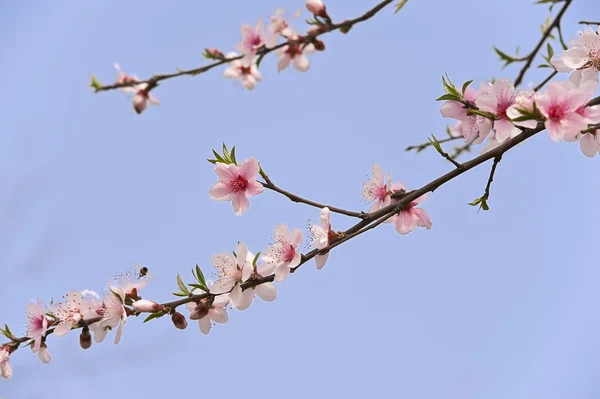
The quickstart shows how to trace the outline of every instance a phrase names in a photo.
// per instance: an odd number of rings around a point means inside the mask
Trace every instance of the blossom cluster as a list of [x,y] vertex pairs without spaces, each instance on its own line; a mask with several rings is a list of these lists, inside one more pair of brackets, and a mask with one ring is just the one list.
[[546,89],[536,91],[529,89],[516,90],[512,81],[506,78],[501,78],[492,82],[482,83],[477,91],[465,85],[461,94],[452,85],[445,83],[447,94],[439,98],[448,100],[440,108],[442,116],[457,119],[459,123],[451,130],[463,136],[465,141],[478,144],[489,138],[489,144],[483,151],[488,151],[520,133],[522,128],[535,128],[539,123],[543,123],[552,141],[580,142],[581,151],[588,157],[594,157],[600,150],[600,106],[587,106],[588,103],[598,88],[600,65],[600,33],[587,28],[573,39],[565,52],[554,57],[552,63],[558,72],[570,72],[568,80],[550,82]]
[[[310,68],[310,62],[306,56],[325,49],[324,43],[315,36],[328,30],[331,23],[324,4],[321,0],[307,0],[305,6],[315,17],[305,35],[301,34],[294,29],[290,20],[285,17],[285,10],[279,7],[271,17],[269,24],[265,27],[262,19],[258,20],[255,26],[244,24],[240,28],[241,40],[235,47],[236,51],[225,54],[216,48],[206,49],[203,55],[207,58],[222,61],[228,61],[228,66],[223,73],[223,77],[239,80],[244,88],[252,91],[262,79],[258,64],[267,52],[274,50],[279,60],[277,64],[277,70],[282,71],[293,65],[296,71],[305,72]],[[158,105],[158,101],[150,95],[148,83],[140,83],[130,86],[123,87],[122,91],[133,96],[133,107],[136,113],[141,114],[146,108],[148,103]],[[118,64],[114,64],[117,71],[117,78],[114,83],[118,85],[140,81],[135,75],[128,75],[121,70]],[[285,39],[287,43],[283,45],[278,44],[281,38]],[[301,9],[295,13],[296,18],[300,16]]]

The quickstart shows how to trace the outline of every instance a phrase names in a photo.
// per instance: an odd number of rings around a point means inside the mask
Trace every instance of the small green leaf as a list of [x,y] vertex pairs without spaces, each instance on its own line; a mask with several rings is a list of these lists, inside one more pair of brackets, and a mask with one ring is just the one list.
[[488,211],[490,209],[488,205],[486,200],[483,200],[481,203],[481,208],[479,208],[485,210],[483,211]]
[[536,67],[538,68],[554,68],[550,65],[546,64],[541,64]]
[[159,311],[154,313],[152,313],[142,322],[145,323],[153,319],[162,317],[165,313],[164,310]]
[[472,201],[473,202],[468,203],[468,205],[475,206],[479,205],[482,201],[484,199],[480,198],[478,198]]
[[505,53],[496,47],[493,47],[494,50],[500,58],[504,63],[503,67],[505,67],[514,62],[517,60],[515,58]]
[[253,262],[252,260],[252,265],[255,266],[260,256],[261,252],[258,252],[254,257]]
[[217,161],[218,162],[225,163],[227,164],[228,162],[219,154],[213,149],[213,154],[214,154]]
[[175,292],[173,293],[172,294],[172,295],[180,297],[186,297],[189,295],[179,292]]
[[187,295],[188,293],[189,295],[189,291],[179,273],[177,273],[177,279],[176,277],[177,283],[177,284],[181,292],[182,293]]
[[439,153],[443,155],[444,152],[439,142],[435,136],[435,135],[432,134],[432,136],[433,140],[428,138],[428,140],[431,144]]
[[395,8],[394,13],[398,13],[404,6],[407,2],[409,0],[401,0],[396,4]]
[[454,95],[448,94],[444,94],[436,99],[436,101],[461,101],[461,98]]
[[468,80],[470,81],[467,81],[463,84],[462,89],[462,93],[464,97],[465,92],[468,87],[473,81],[474,80]]
[[224,159],[228,160],[230,159],[230,155],[226,145],[223,142],[222,147],[222,152]]
[[548,59],[550,60],[554,55],[554,51],[550,43],[548,41],[547,45]]
[[231,160],[233,164],[237,165],[237,161],[235,155],[235,146],[233,146],[231,150],[230,157]]
[[216,164],[218,161],[215,159],[207,159],[208,162],[214,164]]
[[197,263],[196,266],[196,274],[198,282],[206,287],[206,281],[204,276],[203,273]]
[[96,92],[100,90],[103,86],[97,79],[93,74],[90,74],[91,81],[89,85],[91,88],[95,89]]

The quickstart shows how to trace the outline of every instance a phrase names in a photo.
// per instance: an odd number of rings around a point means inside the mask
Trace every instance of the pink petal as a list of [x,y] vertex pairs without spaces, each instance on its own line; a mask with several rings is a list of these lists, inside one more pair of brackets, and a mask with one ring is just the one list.
[[287,225],[283,224],[280,224],[275,227],[274,232],[274,237],[276,242],[282,242],[285,244],[290,244],[291,242],[291,237]]
[[328,258],[329,254],[329,252],[328,252],[324,254],[319,254],[315,256],[315,261],[317,269],[320,270],[323,268]]
[[222,182],[218,180],[209,190],[209,195],[212,200],[224,201],[231,200],[233,196],[233,192],[229,186]]
[[379,165],[375,164],[372,168],[372,174],[373,178],[379,187],[382,187],[384,184],[384,179],[381,168]]
[[295,247],[297,247],[302,244],[303,238],[303,234],[301,230],[297,228],[296,228],[292,231],[291,244]]
[[404,235],[409,233],[415,229],[417,225],[417,221],[410,211],[401,211],[397,216],[395,220],[395,227],[398,233]]
[[234,211],[236,215],[241,215],[247,211],[249,207],[249,202],[245,192],[238,192],[233,196],[232,200],[232,204]]
[[219,307],[223,308],[229,303],[230,299],[228,294],[222,294],[224,295],[219,295],[214,298],[213,302],[213,306],[215,307]]
[[251,304],[254,296],[254,290],[249,288],[243,291],[240,298],[240,302],[239,302],[237,307],[235,307],[239,310],[244,310],[248,308]]
[[432,223],[430,218],[428,214],[424,209],[420,208],[413,208],[413,214],[417,221],[417,226],[423,227],[427,229],[429,229],[432,227]]
[[255,287],[255,292],[263,301],[270,302],[275,300],[277,295],[277,291],[275,285],[270,282],[266,282]]
[[289,265],[283,263],[279,265],[278,265],[275,270],[275,281],[280,282],[284,281],[289,275],[291,270]]
[[309,61],[308,60],[304,55],[305,54],[297,54],[293,59],[293,64],[295,69],[300,72],[305,72],[309,69],[310,65]]
[[597,154],[600,148],[600,144],[597,142],[595,137],[591,134],[584,134],[580,141],[580,146],[581,150],[585,156],[592,158]]
[[239,171],[239,175],[240,175],[249,181],[251,180],[255,180],[258,175],[259,171],[259,164],[256,159],[251,157],[241,162],[238,167]]
[[249,180],[246,190],[246,195],[249,196],[254,196],[262,193],[265,189],[263,185],[255,180],[251,180],[250,182]]
[[321,227],[327,231],[329,230],[330,220],[330,212],[329,208],[325,207],[320,212],[320,223]]
[[562,60],[565,66],[572,69],[578,69],[584,66],[589,59],[588,52],[584,49],[580,47],[572,48],[567,50],[563,53]]
[[220,180],[225,182],[236,179],[239,175],[239,172],[237,166],[233,164],[226,164],[218,162],[215,165],[215,171],[217,175]]
[[278,62],[277,67],[278,72],[279,72],[288,68],[291,62],[291,57],[290,59],[289,55],[285,54],[280,58]]
[[238,308],[242,300],[242,289],[241,287],[238,283],[233,289],[229,295],[230,297],[231,303],[234,308]]
[[494,128],[496,131],[496,138],[500,144],[505,141],[511,137],[519,132],[519,129],[514,126],[509,120],[505,119],[501,119],[494,122]]
[[206,335],[209,334],[211,327],[211,320],[209,317],[205,316],[198,321],[199,327],[202,333]]
[[65,321],[61,323],[54,329],[54,335],[60,337],[66,335],[71,329],[73,325],[73,321]]
[[211,319],[217,323],[226,323],[228,320],[228,314],[224,308],[211,308],[208,313]]
[[467,112],[466,108],[464,108],[463,104],[457,101],[446,101],[440,108],[441,115],[446,118],[452,118],[456,119],[461,120],[467,117]]

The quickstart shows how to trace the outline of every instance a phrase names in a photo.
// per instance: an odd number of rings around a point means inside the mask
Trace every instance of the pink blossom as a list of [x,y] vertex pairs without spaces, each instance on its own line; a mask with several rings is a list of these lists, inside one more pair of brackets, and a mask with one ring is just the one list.
[[241,31],[242,41],[238,44],[237,48],[244,56],[242,62],[246,65],[250,65],[257,53],[257,52],[264,43],[263,22],[260,18],[254,28],[248,24],[242,25],[240,31]]
[[599,75],[595,68],[584,68],[586,69],[576,70],[572,71],[569,76],[569,81],[577,87],[579,87],[587,82],[593,82],[597,85],[599,81]]
[[597,154],[600,153],[600,130],[596,130],[585,134],[581,137],[580,142],[580,146],[581,150],[585,156],[592,158]]
[[[412,201],[406,208],[401,210],[398,214],[389,219],[388,222],[394,223],[396,230],[403,235],[407,234],[413,231],[417,226],[429,229],[433,226],[429,216],[425,210],[416,206],[428,197],[429,193],[427,193]],[[392,193],[406,193],[407,191],[406,187],[402,182],[397,182],[393,184],[391,189]],[[392,203],[397,202],[397,199],[392,198]]]
[[[138,82],[139,80],[137,76],[135,75],[129,75],[122,71],[119,65],[115,63],[114,66],[117,71],[117,77],[115,81],[115,84],[122,84],[134,82]],[[135,89],[131,86],[127,86],[120,89],[123,90],[121,91],[128,93],[135,93]]]
[[[228,315],[226,311],[226,307],[229,303],[230,299],[228,294],[222,294],[211,299],[207,298],[202,299],[198,303],[192,302],[185,305],[191,313],[189,317],[192,320],[198,320],[199,328],[203,334],[209,334],[211,327],[211,321],[218,323],[226,323],[228,320]],[[202,290],[198,289],[194,289],[193,294],[196,295],[206,293]]]
[[587,123],[585,118],[581,114],[576,112],[580,107],[585,106],[587,96],[585,92],[577,88],[571,83],[567,81],[551,82],[545,92],[537,92],[535,96],[536,104],[540,112],[546,119],[545,126],[549,133],[551,139],[556,142],[564,139],[568,139],[572,140],[582,130],[587,129]]
[[[228,68],[223,72],[223,76],[227,78],[231,78],[239,80],[245,89],[251,90],[255,88],[257,82],[261,81],[261,75],[254,60],[252,62],[250,66],[246,66],[241,60],[235,60],[230,62]],[[232,52],[227,55],[227,58],[233,58],[238,56],[237,52]]]
[[[506,109],[506,114],[510,119],[514,119],[519,118],[523,116],[519,110],[522,110],[532,112],[534,111],[534,100],[535,92],[532,90],[519,90],[516,95],[513,104]],[[531,129],[535,128],[537,125],[537,120],[526,120],[524,121],[511,121],[515,125],[520,126]]]
[[481,111],[492,113],[496,119],[493,124],[493,127],[496,131],[496,139],[500,142],[504,142],[510,137],[519,133],[519,129],[512,123],[506,113],[507,109],[514,103],[515,99],[513,82],[508,79],[503,78],[495,81],[487,92],[478,96],[475,103]]
[[34,340],[33,348],[37,350],[40,348],[42,340],[45,336],[48,326],[48,321],[46,317],[46,312],[45,305],[39,299],[38,301],[29,303],[26,308],[27,320],[27,337],[28,337]]
[[316,16],[317,16],[325,18],[327,17],[326,7],[325,6],[321,0],[307,0],[306,2],[306,6],[307,10]]
[[285,9],[279,8],[271,18],[270,23],[267,27],[267,34],[265,38],[265,48],[271,48],[275,47],[278,43],[280,35],[287,38],[293,35],[294,33],[287,20],[283,16]]
[[109,286],[109,293],[107,293],[102,304],[103,310],[103,315],[100,324],[101,331],[95,330],[95,338],[97,342],[101,342],[104,338],[108,329],[112,329],[118,327],[115,337],[114,343],[119,344],[122,334],[122,330],[127,320],[127,315],[124,304],[125,298],[125,294],[120,287],[113,286]]
[[600,25],[597,32],[587,26],[583,31],[578,33],[578,36],[572,39],[569,44],[569,48],[561,54],[553,58],[552,62],[556,69],[560,72],[567,70],[574,70],[592,67],[600,71]]
[[372,168],[372,175],[370,179],[363,184],[362,194],[366,201],[370,202],[374,202],[368,211],[370,213],[374,212],[390,204],[391,199],[389,195],[389,190],[391,186],[391,172],[388,172],[385,183],[381,167],[375,163]]
[[[476,144],[482,142],[489,133],[492,127],[492,122],[487,118],[477,115],[469,115],[467,112],[468,108],[462,103],[458,101],[447,101],[441,106],[440,111],[443,117],[457,119],[459,122],[455,128],[459,131],[464,138],[466,142],[470,142],[476,138]],[[482,94],[482,91],[478,92],[468,86],[464,94],[464,100],[474,103],[478,95]]]
[[10,348],[6,345],[0,345],[0,376],[6,379],[10,379],[12,376],[12,368],[9,362],[9,356],[11,352]]
[[247,259],[248,255],[248,251],[245,243],[239,241],[235,257],[233,257],[226,253],[211,256],[211,262],[218,274],[218,280],[209,288],[212,294],[230,293],[230,299],[233,307],[242,310],[248,307],[252,299],[252,294],[251,290],[242,290],[241,284],[249,279],[252,274],[252,265]]
[[231,200],[236,215],[242,215],[249,207],[248,197],[260,194],[264,191],[264,187],[256,180],[259,172],[259,162],[254,158],[250,158],[243,161],[239,165],[216,162],[215,171],[219,179],[210,189],[209,192],[211,199],[219,201],[227,201]]
[[[317,51],[312,43],[310,43],[303,48],[304,45],[299,43],[295,43],[286,45],[276,51],[276,55],[280,58],[277,67],[279,72],[288,68],[292,61],[295,69],[300,72],[305,72],[310,68],[310,64],[306,56],[311,54]],[[289,39],[292,40],[299,40],[299,35],[295,35]]]
[[291,269],[295,268],[300,264],[302,255],[299,248],[303,240],[302,230],[295,228],[291,234],[288,228],[285,224],[278,224],[274,230],[274,237],[275,243],[263,252],[263,259],[268,263],[275,264],[275,281],[281,282],[285,280],[290,273]]
[[159,101],[154,97],[153,97],[147,89],[148,85],[147,82],[139,85],[135,86],[136,92],[133,98],[133,108],[137,114],[141,114],[146,108],[148,103],[155,105],[160,105]]
[[57,308],[53,313],[57,319],[58,323],[54,331],[55,335],[60,337],[65,335],[75,326],[79,323],[85,313],[89,312],[92,308],[91,303],[84,303],[82,292],[72,291],[63,296],[64,301],[59,303]]
[[[323,249],[327,247],[332,239],[337,235],[331,228],[330,217],[330,209],[326,207],[320,211],[320,224],[310,223],[309,225],[309,229],[311,236],[311,246],[312,246],[318,249]],[[319,270],[323,268],[329,256],[329,252],[322,254],[317,254],[315,257],[316,268]]]

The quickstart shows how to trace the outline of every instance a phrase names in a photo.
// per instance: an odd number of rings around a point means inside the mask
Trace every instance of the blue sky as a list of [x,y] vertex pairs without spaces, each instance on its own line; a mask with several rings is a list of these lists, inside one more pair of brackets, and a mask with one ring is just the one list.
[[[228,52],[239,40],[239,25],[268,17],[278,6],[292,11],[304,5],[290,0],[251,2],[105,2],[12,3],[3,7],[0,33],[2,37],[0,145],[0,282],[1,320],[22,333],[25,304],[32,298],[57,298],[72,289],[102,289],[107,278],[137,262],[148,265],[157,278],[143,293],[146,298],[170,301],[177,271],[186,276],[196,262],[209,272],[211,254],[233,250],[239,239],[255,252],[267,247],[276,223],[303,228],[319,211],[268,192],[252,199],[249,212],[236,218],[229,203],[212,203],[206,194],[216,178],[206,159],[222,141],[237,147],[238,157],[256,156],[277,185],[315,200],[357,210],[366,209],[360,191],[375,162],[413,189],[450,170],[450,166],[430,150],[417,155],[403,151],[407,145],[423,142],[432,133],[442,137],[447,121],[439,115],[440,76],[447,71],[456,82],[516,76],[517,68],[501,69],[491,45],[510,52],[519,44],[524,54],[536,43],[547,8],[516,0],[501,2],[462,1],[410,2],[397,16],[390,9],[345,34],[324,35],[327,51],[311,56],[311,70],[303,75],[291,70],[277,74],[275,56],[266,57],[261,67],[264,81],[251,93],[221,76],[221,69],[196,77],[167,81],[154,92],[162,104],[139,116],[132,114],[129,101],[119,91],[94,95],[87,86],[90,72],[106,84],[114,79],[113,62],[142,77],[203,64],[202,48],[214,46]],[[433,228],[402,236],[386,225],[333,250],[325,268],[318,272],[311,261],[281,285],[275,303],[254,302],[249,310],[230,313],[230,322],[203,336],[193,321],[186,331],[176,330],[167,318],[143,325],[140,320],[130,320],[118,347],[109,340],[86,351],[79,349],[77,334],[49,340],[52,364],[44,365],[24,349],[13,355],[14,379],[0,382],[0,394],[5,398],[94,398],[162,397],[174,394],[261,398],[345,397],[456,398],[598,398],[600,347],[598,244],[598,159],[584,158],[576,144],[554,144],[543,133],[505,155],[494,180],[489,212],[479,212],[466,204],[483,193],[490,165],[481,166],[438,189],[423,205],[433,219]],[[576,0],[563,21],[566,35],[576,31],[578,20],[598,17],[594,1]],[[326,3],[334,21],[357,16],[377,2],[331,0]],[[346,229],[354,221],[333,214],[333,228]],[[524,83],[539,82],[548,70],[531,70]]]

